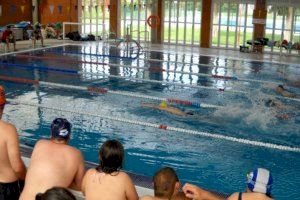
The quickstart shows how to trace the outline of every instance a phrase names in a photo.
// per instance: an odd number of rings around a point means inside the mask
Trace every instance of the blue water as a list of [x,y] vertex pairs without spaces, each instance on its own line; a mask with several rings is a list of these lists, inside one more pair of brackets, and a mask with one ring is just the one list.
[[[282,83],[292,92],[300,94],[300,88],[294,86],[300,79],[300,64],[289,65],[252,61],[242,61],[204,56],[154,52],[140,53],[139,58],[147,57],[172,61],[194,63],[194,65],[187,65],[169,62],[163,63],[138,59],[118,59],[114,56],[129,56],[113,48],[91,45],[86,47],[78,46],[67,46],[21,54],[26,55],[54,58],[50,60],[12,56],[0,57],[0,75],[73,85],[103,87],[111,90],[126,91],[160,97],[175,98],[223,106],[218,109],[212,109],[173,105],[183,110],[196,113],[193,117],[179,117],[160,111],[141,107],[141,102],[158,104],[158,101],[130,97],[113,94],[96,94],[70,89],[36,86],[0,81],[7,91],[7,98],[68,110],[74,112],[63,112],[51,109],[21,105],[6,105],[4,119],[15,124],[21,136],[21,142],[33,146],[39,138],[49,138],[49,128],[52,120],[56,117],[64,117],[73,123],[73,131],[71,143],[82,151],[86,160],[96,162],[98,150],[101,144],[108,139],[118,139],[125,145],[126,153],[125,170],[151,177],[155,171],[164,166],[174,167],[183,183],[190,182],[207,189],[228,193],[245,190],[246,173],[257,167],[265,167],[272,171],[274,178],[273,196],[277,199],[298,199],[300,175],[300,153],[277,150],[254,146],[218,139],[209,138],[113,121],[89,115],[91,113],[96,115],[109,116],[182,128],[220,134],[228,136],[295,147],[300,147],[300,102],[281,98],[273,91],[276,85],[256,82],[230,81],[177,73],[157,73],[128,68],[118,68],[92,64],[72,63],[67,60],[102,62],[144,67],[157,67],[179,71],[190,71],[208,74],[213,74],[260,80],[274,81]],[[186,87],[129,80],[130,77],[167,81],[187,84]],[[264,102],[268,98],[276,99],[286,105],[286,109],[266,108]],[[101,73],[124,76],[129,79],[105,78],[98,74],[73,74],[77,71],[84,72]],[[275,115],[284,113],[290,116],[290,120],[278,120]],[[188,87],[188,83],[214,88],[216,89],[195,88]],[[81,54],[84,53],[100,54],[104,56],[97,57]],[[225,88],[230,91],[220,93],[216,88]],[[247,91],[247,94],[230,92],[232,90]],[[211,64],[214,68],[199,66],[199,64]],[[217,66],[236,67],[236,69],[222,68]],[[52,67],[61,71],[49,71]],[[63,52],[73,52],[73,54],[63,54]]]

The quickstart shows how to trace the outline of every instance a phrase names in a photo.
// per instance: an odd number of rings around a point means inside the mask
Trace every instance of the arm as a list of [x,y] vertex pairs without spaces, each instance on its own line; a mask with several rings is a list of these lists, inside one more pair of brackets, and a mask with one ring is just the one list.
[[83,178],[82,183],[81,190],[84,196],[85,196],[86,186],[86,182],[91,170],[88,170],[85,174]]
[[236,193],[232,194],[229,198],[228,196],[227,200],[237,200],[238,198],[239,193]]
[[125,175],[125,181],[124,183],[125,187],[125,191],[126,199],[129,200],[138,200],[139,198],[137,192],[133,183],[130,177],[126,174]]
[[11,126],[7,128],[8,133],[8,137],[9,136],[7,141],[8,153],[9,159],[13,170],[16,174],[19,179],[24,180],[25,180],[26,172],[26,168],[20,154],[18,137],[17,132],[14,126],[10,125]]
[[186,197],[196,200],[205,200],[203,199],[208,200],[220,200],[224,199],[210,192],[200,188],[194,185],[186,183],[183,188],[183,192],[185,193]]
[[74,179],[73,182],[70,187],[72,189],[78,190],[80,191],[82,187],[82,182],[85,171],[84,163],[82,154],[79,151],[79,165]]

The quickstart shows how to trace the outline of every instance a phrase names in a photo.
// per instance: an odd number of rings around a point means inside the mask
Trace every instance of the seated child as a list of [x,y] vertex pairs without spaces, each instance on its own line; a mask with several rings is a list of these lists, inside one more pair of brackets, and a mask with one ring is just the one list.
[[107,140],[101,147],[99,153],[99,158],[100,164],[96,169],[92,169],[88,170],[83,179],[82,186],[82,191],[86,198],[86,199],[91,200],[138,200],[138,195],[136,191],[135,187],[130,177],[126,173],[121,171],[123,165],[124,155],[124,149],[122,145],[119,141],[113,140]]
[[35,48],[36,44],[36,40],[41,40],[41,44],[43,48],[44,47],[44,43],[42,34],[41,30],[41,26],[39,25],[40,24],[36,25],[34,30],[32,34],[33,47]]

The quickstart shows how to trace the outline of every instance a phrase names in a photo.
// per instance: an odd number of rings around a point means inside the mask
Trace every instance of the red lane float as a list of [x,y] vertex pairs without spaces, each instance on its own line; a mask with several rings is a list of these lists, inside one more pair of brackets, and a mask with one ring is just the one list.
[[167,129],[167,125],[165,125],[161,124],[160,126],[159,124],[159,129],[163,129],[166,130]]
[[87,87],[87,90],[90,92],[99,93],[103,94],[108,92],[108,90],[104,88],[92,87]]
[[0,80],[13,82],[20,83],[28,84],[39,85],[39,81],[38,80],[34,80],[22,78],[15,77],[1,76],[0,75]]

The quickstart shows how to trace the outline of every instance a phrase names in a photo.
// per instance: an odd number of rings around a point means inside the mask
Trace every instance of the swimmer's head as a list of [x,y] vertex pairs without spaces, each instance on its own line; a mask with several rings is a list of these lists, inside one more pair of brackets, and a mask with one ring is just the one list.
[[159,106],[162,108],[167,108],[168,106],[168,105],[166,101],[162,101]]
[[265,104],[265,106],[269,107],[273,107],[277,105],[275,103],[274,100],[270,99],[268,99]]
[[278,90],[283,91],[285,90],[283,86],[284,85],[278,85],[276,89],[276,90],[280,91]]
[[65,119],[61,118],[57,118],[52,122],[51,127],[51,135],[53,139],[62,140],[69,140],[71,132],[71,126],[70,122],[69,122]]

